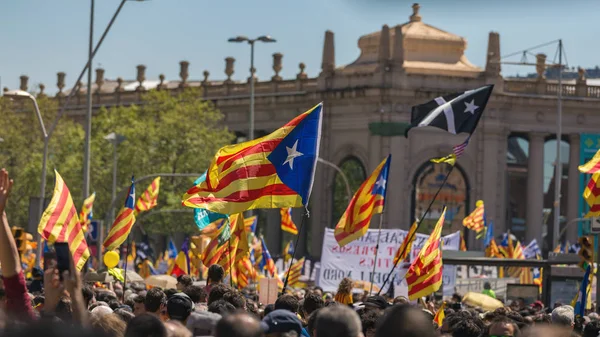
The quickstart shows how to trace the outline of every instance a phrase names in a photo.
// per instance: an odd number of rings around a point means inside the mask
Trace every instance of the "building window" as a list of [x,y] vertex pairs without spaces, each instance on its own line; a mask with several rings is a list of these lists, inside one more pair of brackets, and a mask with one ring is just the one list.
[[[443,230],[444,235],[456,232],[463,229],[462,221],[466,216],[468,211],[469,191],[468,184],[464,172],[457,164],[436,198],[430,210],[421,224],[419,228],[419,232],[430,234],[433,229],[445,205],[447,207],[445,223]],[[443,182],[446,175],[450,172],[451,166],[444,164],[435,164],[428,161],[420,167],[415,176],[413,182],[411,219],[415,221],[421,218]]]
[[522,242],[525,238],[526,229],[525,225],[527,213],[527,195],[528,173],[529,141],[522,135],[514,134],[508,137],[507,152],[507,217],[508,229]]
[[[352,156],[344,159],[339,166],[339,167],[346,177],[350,188],[352,195],[357,191],[360,186],[366,179],[366,171],[362,163],[358,158]],[[334,177],[333,188],[333,203],[332,222],[331,227],[334,228],[337,224],[342,215],[346,209],[350,200],[349,200],[345,181],[340,174],[336,172]]]

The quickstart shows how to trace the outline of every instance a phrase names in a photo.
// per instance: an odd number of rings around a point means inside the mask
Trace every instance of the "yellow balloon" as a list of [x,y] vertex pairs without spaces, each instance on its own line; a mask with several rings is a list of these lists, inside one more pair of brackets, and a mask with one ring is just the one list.
[[476,207],[479,207],[483,205],[484,204],[483,200],[478,200],[476,203]]
[[113,268],[118,265],[119,260],[120,258],[118,253],[114,251],[110,251],[104,254],[103,260],[106,267],[110,269]]

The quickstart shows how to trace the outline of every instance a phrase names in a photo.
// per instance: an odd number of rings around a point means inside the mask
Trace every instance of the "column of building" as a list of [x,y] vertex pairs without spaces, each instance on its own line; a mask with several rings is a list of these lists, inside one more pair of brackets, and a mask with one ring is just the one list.
[[545,134],[539,133],[530,133],[529,138],[527,192],[526,232],[526,240],[529,241],[536,239],[540,244],[542,241],[543,213],[543,193],[544,171],[544,144]]
[[566,239],[572,243],[577,240],[578,232],[577,223],[571,222],[575,219],[580,217],[579,210],[579,202],[581,199],[580,183],[579,185],[580,174],[578,170],[578,166],[580,162],[580,134],[571,134],[569,137],[570,148],[569,157],[568,180],[567,199],[567,223],[571,225],[566,230]]

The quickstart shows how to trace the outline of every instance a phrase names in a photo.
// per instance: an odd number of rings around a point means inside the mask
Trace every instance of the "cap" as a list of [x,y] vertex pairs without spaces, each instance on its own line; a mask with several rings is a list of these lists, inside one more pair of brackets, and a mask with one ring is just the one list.
[[385,309],[389,307],[390,306],[389,304],[383,296],[371,296],[367,298],[367,300],[363,304],[367,307],[373,307],[381,309]]
[[271,312],[265,316],[261,323],[261,327],[262,327],[265,334],[278,333],[283,333],[291,331],[295,331],[300,336],[302,329],[302,323],[296,315],[290,311],[282,309],[278,309]]
[[189,317],[194,308],[194,304],[190,297],[183,293],[175,293],[168,299],[167,304],[167,312],[170,318],[175,320],[184,321]]
[[543,302],[542,302],[538,300],[531,304],[531,307],[538,307],[542,308],[544,307]]

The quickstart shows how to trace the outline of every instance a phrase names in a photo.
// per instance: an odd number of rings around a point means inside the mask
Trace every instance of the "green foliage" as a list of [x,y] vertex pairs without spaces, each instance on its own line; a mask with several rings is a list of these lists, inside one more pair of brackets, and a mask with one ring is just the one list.
[[[345,181],[340,174],[336,172],[333,191],[333,212],[332,227],[335,227],[347,207],[349,202]],[[360,161],[354,158],[348,158],[342,162],[342,163],[339,167],[345,175],[350,186],[351,193],[354,194],[366,179],[366,172]]]
[[[137,178],[158,173],[203,173],[217,150],[224,145],[231,143],[233,136],[222,124],[223,115],[209,102],[202,101],[199,90],[191,88],[175,95],[166,91],[150,91],[144,95],[144,104],[138,106],[116,107],[108,110],[103,108],[94,115],[92,126],[91,186],[89,191],[97,193],[94,211],[94,219],[105,219],[112,200],[113,145],[103,138],[112,132],[125,136],[126,140],[117,147],[118,156],[116,214],[122,205],[133,174]],[[6,140],[0,144],[0,166],[6,166],[15,180],[15,196],[11,201],[13,222],[25,224],[27,220],[29,196],[39,196],[39,182],[43,144],[41,134],[33,112],[17,110],[14,105],[3,99],[0,103],[0,116],[9,123],[0,123],[0,136]],[[62,118],[50,142],[49,152],[47,197],[51,197],[54,180],[53,167],[58,170],[70,188],[76,205],[79,209],[83,201],[82,188],[82,169],[84,132],[82,126],[67,118]],[[195,227],[190,209],[181,207],[181,197],[193,184],[194,178],[162,178],[158,206],[152,211],[140,214],[137,221],[149,232],[171,233],[176,232],[193,232]],[[53,121],[57,108],[52,100],[42,98],[39,102],[47,125]],[[136,185],[137,197],[145,190],[154,178],[149,178]],[[168,209],[178,210],[172,213],[155,211]]]

